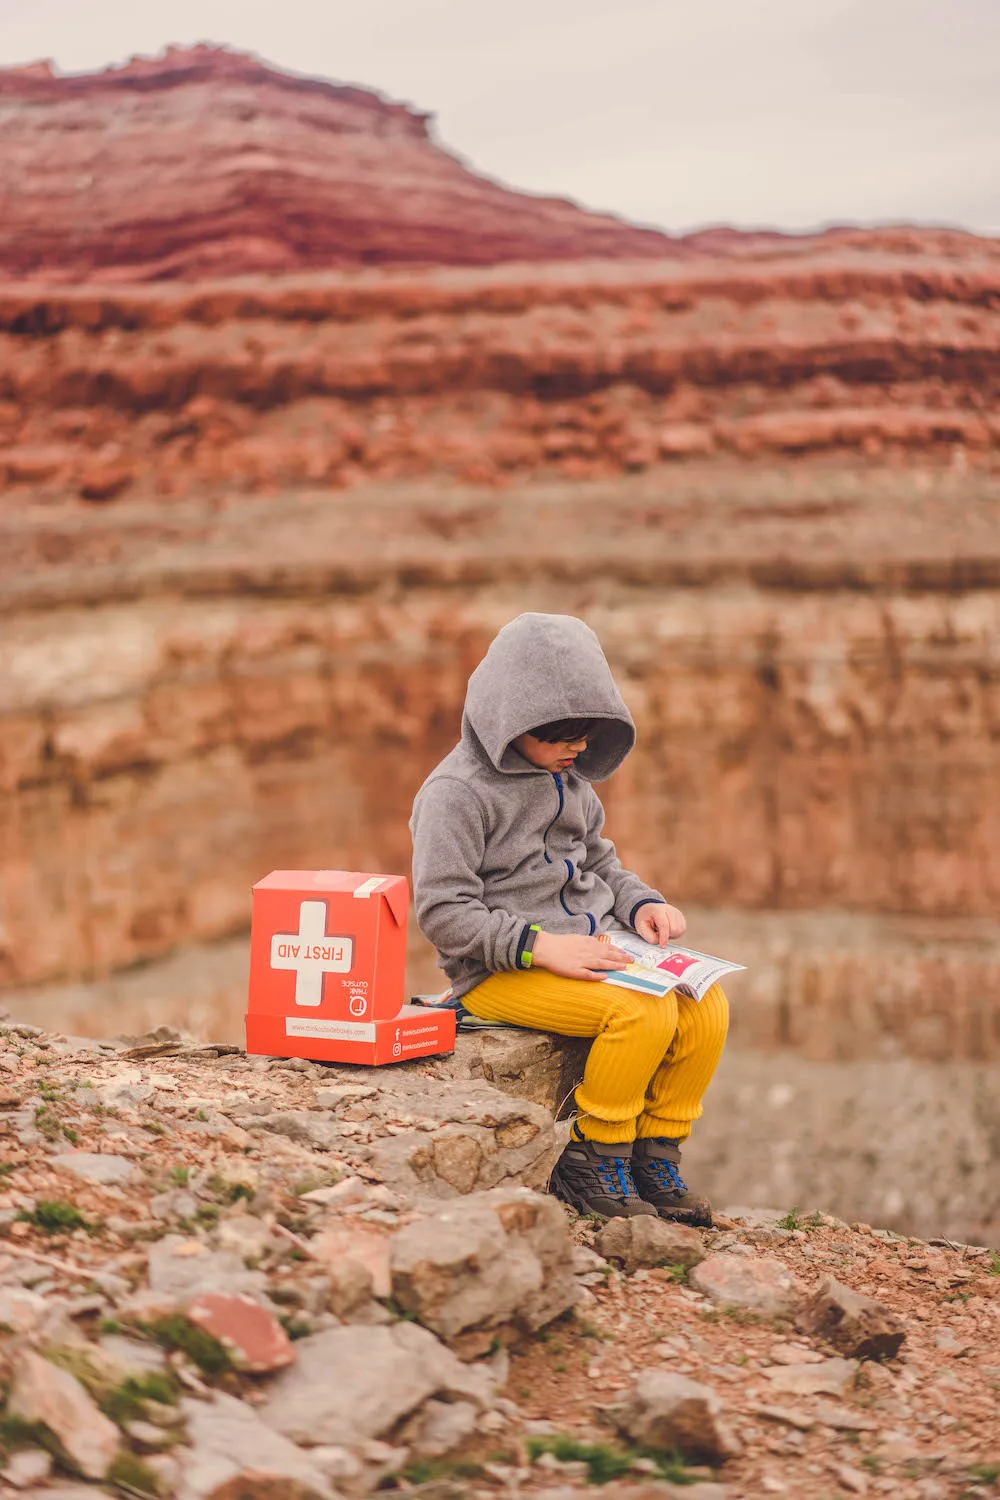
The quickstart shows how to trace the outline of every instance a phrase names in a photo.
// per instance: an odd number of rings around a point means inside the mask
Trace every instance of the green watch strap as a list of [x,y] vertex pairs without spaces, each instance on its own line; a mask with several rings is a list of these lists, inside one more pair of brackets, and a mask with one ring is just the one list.
[[540,924],[531,924],[521,950],[520,958],[522,965],[526,969],[532,967],[533,959],[533,948],[538,934],[541,930]]

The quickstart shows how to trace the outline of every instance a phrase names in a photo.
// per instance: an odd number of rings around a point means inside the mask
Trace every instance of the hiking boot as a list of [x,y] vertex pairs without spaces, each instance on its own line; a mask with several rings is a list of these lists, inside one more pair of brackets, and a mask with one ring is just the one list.
[[712,1227],[712,1209],[707,1199],[690,1194],[680,1172],[680,1140],[662,1137],[636,1140],[633,1150],[632,1165],[635,1187],[642,1199],[654,1208],[661,1218],[697,1227]]
[[631,1171],[632,1142],[610,1144],[572,1138],[555,1165],[550,1181],[550,1191],[582,1215],[593,1214],[606,1218],[656,1214],[657,1210],[638,1195]]

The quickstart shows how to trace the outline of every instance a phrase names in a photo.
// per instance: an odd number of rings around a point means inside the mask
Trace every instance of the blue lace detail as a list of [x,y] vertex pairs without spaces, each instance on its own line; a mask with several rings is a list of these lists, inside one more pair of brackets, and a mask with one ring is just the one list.
[[636,1196],[636,1189],[632,1179],[630,1158],[622,1157],[599,1157],[595,1163],[601,1183],[613,1194],[617,1191],[627,1197]]
[[677,1166],[669,1159],[653,1156],[645,1158],[643,1166],[653,1177],[657,1187],[682,1194],[686,1194],[688,1190]]

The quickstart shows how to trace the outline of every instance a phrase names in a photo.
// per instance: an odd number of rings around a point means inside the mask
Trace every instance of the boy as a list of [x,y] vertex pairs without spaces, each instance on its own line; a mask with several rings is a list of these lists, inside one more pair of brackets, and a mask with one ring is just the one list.
[[710,1206],[688,1193],[679,1171],[679,1154],[721,1054],[729,1019],[725,994],[715,985],[699,1004],[674,994],[658,999],[595,980],[629,962],[626,954],[596,936],[618,922],[654,943],[682,937],[686,919],[661,895],[621,866],[612,843],[602,836],[604,809],[591,783],[610,777],[634,747],[635,728],[594,633],[579,618],[525,613],[502,628],[469,681],[460,742],[430,775],[416,796],[411,822],[415,908],[420,929],[439,950],[440,964],[451,981],[450,1003],[488,1021],[595,1039],[575,1098],[579,1114],[551,1179],[551,1189],[581,1213],[620,1216],[647,1214],[711,1225]]

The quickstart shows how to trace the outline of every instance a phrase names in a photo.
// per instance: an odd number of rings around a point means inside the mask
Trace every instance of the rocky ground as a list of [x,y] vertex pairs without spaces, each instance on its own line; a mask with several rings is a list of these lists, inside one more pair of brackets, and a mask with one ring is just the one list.
[[[646,1220],[627,1224],[575,1220],[541,1189],[561,1140],[548,1109],[462,1074],[462,1058],[375,1071],[248,1057],[234,1047],[189,1044],[172,1032],[112,1042],[68,1038],[9,1023],[0,1034],[0,1378],[7,1402],[0,1424],[0,1492],[72,1500],[103,1493],[199,1500],[313,1500],[385,1489],[428,1495],[571,1495],[596,1482],[616,1497],[650,1500],[688,1487],[691,1500],[761,1495],[989,1496],[1000,1477],[1000,1261],[991,1249],[911,1240],[818,1213],[729,1210],[705,1233]],[[517,1089],[516,1071],[490,1066],[494,1081]]]

